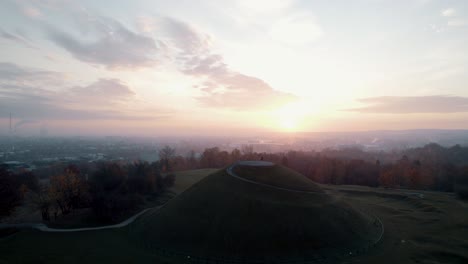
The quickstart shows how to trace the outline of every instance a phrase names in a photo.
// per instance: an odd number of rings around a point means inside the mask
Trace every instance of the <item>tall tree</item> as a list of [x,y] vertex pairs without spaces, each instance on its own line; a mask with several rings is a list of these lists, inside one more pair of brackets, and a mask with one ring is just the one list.
[[159,153],[160,165],[162,166],[162,170],[163,172],[170,171],[172,170],[171,161],[171,160],[175,155],[175,149],[170,147],[166,145],[166,146],[159,151]]
[[0,216],[4,215],[8,215],[14,208],[14,207],[18,205],[21,199],[21,196],[18,189],[19,188],[18,184],[15,180],[13,175],[4,167],[0,166]]
[[52,176],[50,180],[50,188],[49,190],[51,199],[56,202],[56,203],[60,209],[62,214],[65,215],[69,214],[72,210],[79,207],[86,202],[87,196],[87,188],[86,184],[80,175],[78,170],[75,167],[71,166],[66,168],[63,174]]

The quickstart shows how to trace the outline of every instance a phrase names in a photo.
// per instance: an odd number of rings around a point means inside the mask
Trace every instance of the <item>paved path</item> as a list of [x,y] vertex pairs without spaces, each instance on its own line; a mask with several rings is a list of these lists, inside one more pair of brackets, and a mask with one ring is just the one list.
[[302,193],[321,194],[326,194],[323,192],[307,191],[291,189],[276,186],[268,184],[266,184],[251,180],[241,177],[235,173],[233,172],[233,168],[239,165],[244,166],[250,166],[265,167],[274,166],[274,163],[265,161],[240,161],[233,164],[229,167],[226,170],[229,175],[237,179],[254,184],[274,189],[285,191]]
[[[233,168],[239,165],[244,166],[262,166],[266,167],[275,165],[271,162],[261,161],[240,161],[233,164],[229,167],[226,170],[229,175],[237,179],[254,184],[271,188],[279,190],[294,192],[306,193],[317,194],[325,194],[324,192],[304,191],[297,190],[293,189],[284,188],[267,184],[262,183],[251,180],[246,179],[237,175],[237,174],[233,172]],[[376,240],[372,242],[373,243],[367,247],[373,246],[380,242],[382,239],[385,231],[383,222],[375,215],[369,212],[364,212],[370,215],[375,219],[375,224],[381,227],[381,231]]]
[[11,224],[0,224],[0,229],[7,228],[30,228],[46,232],[72,232],[93,231],[98,230],[111,229],[120,228],[128,225],[133,222],[139,217],[148,211],[154,209],[158,210],[164,205],[154,207],[145,209],[136,214],[132,216],[126,220],[118,224],[103,226],[95,227],[75,228],[71,229],[51,228],[46,225],[42,223],[33,223]]

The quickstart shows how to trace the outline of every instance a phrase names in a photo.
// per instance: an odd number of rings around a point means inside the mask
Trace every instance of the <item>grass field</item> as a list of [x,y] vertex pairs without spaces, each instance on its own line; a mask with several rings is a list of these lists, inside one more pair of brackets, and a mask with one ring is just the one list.
[[[468,204],[455,198],[453,194],[447,193],[404,190],[390,190],[356,186],[324,186],[330,194],[343,198],[353,204],[357,204],[373,211],[383,222],[385,226],[385,234],[382,242],[374,249],[353,259],[351,263],[464,263],[468,263]],[[414,191],[423,194],[423,198],[414,195]]]
[[[322,187],[328,194],[337,199],[343,199],[354,206],[370,210],[381,219],[385,227],[385,233],[382,240],[376,247],[357,255],[353,255],[337,263],[382,263],[386,264],[401,263],[468,263],[468,204],[456,199],[452,193],[421,192],[425,198],[419,198],[413,195],[411,190],[390,190],[356,186],[327,186]],[[156,220],[157,212],[152,217],[142,218],[142,222],[120,229],[78,233],[46,233],[35,231],[23,231],[0,239],[0,263],[147,263],[188,263],[188,258],[181,256],[163,257],[146,243],[157,237],[147,237],[138,234],[145,231],[144,222],[153,221],[161,224],[161,219]],[[223,214],[229,214],[229,207],[219,214],[208,215],[210,230],[193,238],[194,246],[203,248],[201,241],[217,234],[219,228],[236,222],[236,215],[230,215],[231,221],[221,221]],[[217,204],[221,205],[221,201],[205,201],[205,203],[194,203],[192,208],[180,208],[188,211],[179,212],[178,218],[185,218],[192,210],[201,214],[205,213],[200,208]],[[294,199],[279,199],[283,206],[289,205],[300,211],[302,206],[295,205]],[[245,226],[246,232],[261,232],[263,222],[256,226]],[[290,217],[281,215],[267,224],[287,221]],[[269,197],[265,194],[261,194],[258,204]],[[232,191],[223,191],[224,195],[228,196],[232,195]],[[221,187],[221,182],[213,185],[213,189]],[[171,219],[179,223],[184,222],[179,219]],[[227,182],[233,190],[233,182]],[[242,192],[240,196],[252,196]],[[252,210],[247,204],[244,210]],[[249,236],[244,236],[247,244]],[[229,242],[229,236],[223,237]],[[148,234],[155,230],[147,230]],[[194,188],[200,188],[197,183]],[[257,202],[250,206],[256,206]],[[211,179],[207,178],[201,182]]]

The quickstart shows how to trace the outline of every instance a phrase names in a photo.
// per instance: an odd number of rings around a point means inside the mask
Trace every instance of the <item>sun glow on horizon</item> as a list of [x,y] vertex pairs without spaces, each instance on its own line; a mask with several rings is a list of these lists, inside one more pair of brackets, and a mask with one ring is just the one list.
[[276,124],[275,126],[281,130],[291,132],[297,131],[303,128],[303,122],[306,114],[306,110],[303,104],[299,102],[294,102],[296,103],[291,103],[284,106],[275,111],[273,118],[275,118]]

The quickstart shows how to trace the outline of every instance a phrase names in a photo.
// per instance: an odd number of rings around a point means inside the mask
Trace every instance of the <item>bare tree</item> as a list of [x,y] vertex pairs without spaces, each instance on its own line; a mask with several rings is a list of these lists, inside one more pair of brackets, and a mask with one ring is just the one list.
[[170,171],[171,171],[172,167],[170,163],[171,159],[175,156],[175,149],[170,147],[166,145],[165,147],[160,150],[159,149],[159,154],[160,162],[162,169],[163,172]]

